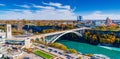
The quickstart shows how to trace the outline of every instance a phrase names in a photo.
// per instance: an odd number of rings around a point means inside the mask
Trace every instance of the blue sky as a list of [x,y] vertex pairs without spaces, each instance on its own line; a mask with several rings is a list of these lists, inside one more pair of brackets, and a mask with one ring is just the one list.
[[76,16],[80,15],[83,16],[84,19],[96,19],[94,20],[101,19],[105,19],[106,17],[110,17],[112,19],[120,19],[120,0],[0,0],[0,19],[4,19],[2,20],[9,19],[23,19],[36,20],[40,20],[38,19],[43,20],[76,20]]

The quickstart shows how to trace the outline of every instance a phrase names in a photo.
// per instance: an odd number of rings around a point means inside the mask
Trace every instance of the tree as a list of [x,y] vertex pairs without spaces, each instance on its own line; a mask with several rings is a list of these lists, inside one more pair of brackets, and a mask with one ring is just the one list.
[[73,53],[77,54],[77,51],[74,49],[69,49],[67,50],[71,53]]
[[93,56],[93,54],[86,54],[86,56],[94,57]]
[[84,38],[87,39],[88,39],[88,38],[90,34],[90,32],[88,31],[84,33]]
[[23,25],[26,25],[27,24],[27,20],[23,19],[22,21]]
[[33,32],[31,28],[29,31],[31,34]]
[[101,37],[100,42],[102,43],[109,44],[113,44],[115,40],[115,36],[113,35],[107,34],[103,34]]
[[67,47],[62,44],[58,47],[62,50],[67,51]]
[[115,45],[113,46],[120,47],[120,38],[116,38],[113,44]]
[[56,30],[52,29],[49,29],[49,32],[54,32]]
[[42,33],[46,33],[46,30],[42,30]]
[[63,31],[63,27],[64,29],[66,25],[65,24],[61,24],[59,25],[62,29]]
[[6,30],[6,26],[0,26],[0,30],[1,29],[5,31]]
[[68,50],[66,46],[60,43],[56,43],[58,42],[49,44],[50,46],[56,48],[66,51]]
[[39,32],[35,32],[36,36],[37,35],[41,34]]
[[97,44],[98,42],[98,40],[97,35],[93,34],[92,36],[91,34],[90,40],[91,38],[90,42],[94,44]]
[[82,59],[82,57],[78,57],[78,59]]
[[34,43],[36,41],[33,39],[31,39],[31,42]]
[[45,26],[45,24],[41,22],[37,22],[37,25],[40,26]]
[[66,24],[67,29],[73,29],[74,27],[74,25],[72,24],[68,24],[67,26]]
[[39,42],[39,38],[36,38],[35,41],[37,44]]

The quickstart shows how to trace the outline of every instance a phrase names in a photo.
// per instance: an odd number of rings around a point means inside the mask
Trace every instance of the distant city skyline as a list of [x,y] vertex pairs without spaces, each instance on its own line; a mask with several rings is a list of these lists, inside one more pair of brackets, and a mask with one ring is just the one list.
[[16,1],[12,0],[0,0],[0,19],[4,20],[15,19],[20,19],[37,20],[77,20],[77,16],[83,16],[83,19],[102,20],[106,19],[108,16],[110,19],[119,20],[120,20],[120,10],[119,6],[120,6],[119,2],[120,2],[119,0],[14,0]]

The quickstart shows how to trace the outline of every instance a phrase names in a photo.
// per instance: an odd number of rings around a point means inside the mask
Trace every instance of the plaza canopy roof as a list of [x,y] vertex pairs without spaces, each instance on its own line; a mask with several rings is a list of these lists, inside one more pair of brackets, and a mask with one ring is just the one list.
[[3,54],[0,54],[0,58],[2,58]]

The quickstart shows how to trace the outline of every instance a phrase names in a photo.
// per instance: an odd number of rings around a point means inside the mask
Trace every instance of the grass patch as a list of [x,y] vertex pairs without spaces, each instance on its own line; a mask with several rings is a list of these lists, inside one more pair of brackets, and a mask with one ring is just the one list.
[[43,52],[38,50],[35,50],[34,53],[35,54],[46,59],[51,59],[53,56]]

